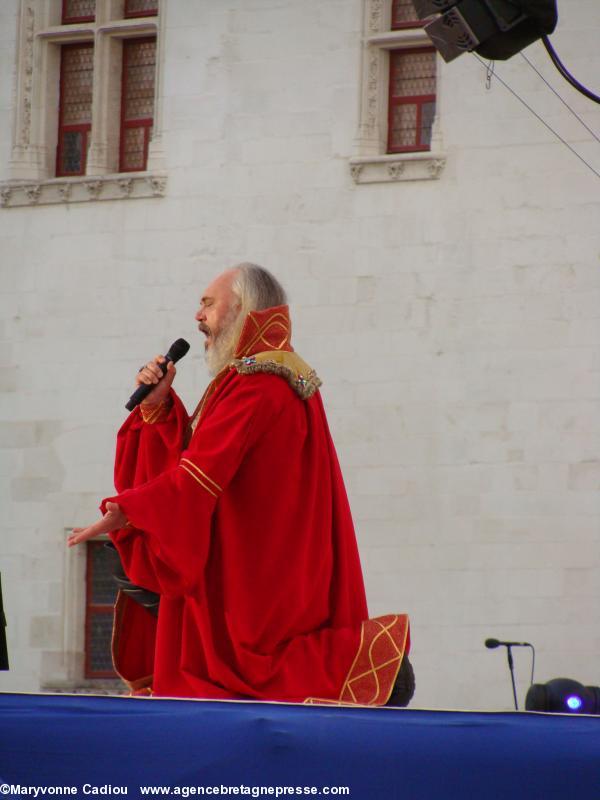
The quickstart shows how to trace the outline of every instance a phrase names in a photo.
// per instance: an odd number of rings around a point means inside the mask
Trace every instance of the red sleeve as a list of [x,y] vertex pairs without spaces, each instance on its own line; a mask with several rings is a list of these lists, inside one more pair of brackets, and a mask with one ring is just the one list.
[[143,421],[139,406],[131,413],[120,429],[117,438],[114,480],[116,491],[120,492],[139,486],[177,464],[181,453],[184,436],[189,420],[184,407],[175,392],[171,390],[172,406],[165,420],[150,425]]
[[275,407],[266,388],[270,382],[262,375],[242,377],[233,372],[220,392],[218,401],[202,420],[200,427],[174,467],[140,486],[128,489],[117,496],[105,499],[102,504],[103,512],[107,501],[118,502],[133,527],[111,534],[118,547],[126,572],[132,581],[162,594],[176,596],[187,594],[201,579],[209,550],[211,519],[217,500],[234,476],[245,453],[272,421]]

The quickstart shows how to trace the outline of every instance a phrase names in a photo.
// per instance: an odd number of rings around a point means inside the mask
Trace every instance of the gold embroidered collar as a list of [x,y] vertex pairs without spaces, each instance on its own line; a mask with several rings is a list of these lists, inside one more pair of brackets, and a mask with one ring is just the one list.
[[303,399],[309,399],[318,389],[322,383],[315,372],[297,353],[283,350],[270,350],[257,353],[251,356],[235,359],[231,362],[231,366],[235,368],[239,374],[252,374],[261,372],[279,375],[284,378],[296,393]]

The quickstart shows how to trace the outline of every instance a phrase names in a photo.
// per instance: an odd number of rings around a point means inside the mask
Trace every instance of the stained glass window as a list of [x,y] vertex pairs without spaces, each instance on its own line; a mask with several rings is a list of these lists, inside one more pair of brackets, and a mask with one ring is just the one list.
[[120,171],[141,171],[146,169],[148,146],[153,124],[156,59],[156,39],[133,39],[125,42],[123,48],[122,112],[121,127]]
[[90,21],[94,21],[95,17],[96,4],[96,0],[63,0],[62,11],[62,23],[67,24],[77,22]]
[[115,583],[112,577],[113,563],[111,551],[107,549],[103,541],[87,542],[87,574],[86,635],[85,639],[86,665],[85,678],[116,677],[112,663],[111,646],[113,622],[113,608],[117,592]]
[[124,13],[125,17],[150,16],[158,15],[158,0],[125,0],[125,6]]
[[390,53],[389,127],[388,140],[388,152],[392,153],[396,152],[417,151],[430,149],[432,127],[435,114],[436,57],[434,48],[423,48],[414,50],[397,50]]
[[412,0],[393,0],[392,5],[392,19],[391,28],[396,29],[411,26],[416,26],[421,24],[414,7]]
[[57,176],[84,175],[89,132],[91,128],[93,76],[93,46],[90,42],[80,44],[64,45],[61,50],[59,130],[57,160]]

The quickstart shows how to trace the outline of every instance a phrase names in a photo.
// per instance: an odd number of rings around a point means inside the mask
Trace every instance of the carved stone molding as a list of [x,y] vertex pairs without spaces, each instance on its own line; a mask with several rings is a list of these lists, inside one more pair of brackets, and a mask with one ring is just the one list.
[[359,181],[360,174],[363,168],[363,163],[351,163],[350,168],[351,175],[355,183],[358,183]]
[[95,180],[85,182],[85,186],[89,194],[91,199],[98,199],[103,187],[103,182],[100,180],[95,179]]
[[438,153],[418,153],[420,154],[392,155],[354,158],[350,160],[350,171],[352,178],[356,184],[438,179],[446,163],[445,157]]
[[66,183],[57,186],[57,192],[63,202],[69,202],[71,194],[72,188],[72,183]]
[[387,166],[388,173],[393,180],[397,180],[401,178],[405,168],[405,162],[393,162]]
[[34,41],[35,13],[32,3],[26,3],[23,8],[24,18],[23,30],[24,30],[22,57],[23,91],[21,124],[18,134],[18,143],[24,146],[28,146],[30,142],[32,95]]
[[379,110],[379,78],[381,54],[377,47],[370,50],[369,56],[367,86],[366,111],[366,126],[371,134],[377,125]]
[[4,207],[8,205],[12,193],[12,189],[4,185],[0,190],[0,207]]
[[121,192],[123,197],[129,197],[133,189],[133,181],[131,178],[121,179],[116,182]]
[[46,205],[51,204],[160,197],[166,195],[167,177],[159,174],[149,175],[136,174],[125,178],[121,175],[95,176],[91,181],[89,177],[54,179],[40,182],[12,181],[0,183],[0,207],[5,208]]
[[370,33],[376,33],[381,30],[383,9],[383,0],[370,0],[368,11],[368,28]]
[[166,177],[162,176],[151,176],[146,179],[149,185],[154,196],[164,196],[166,189]]
[[25,189],[25,194],[29,204],[34,205],[38,203],[40,197],[41,189],[40,184],[29,184]]
[[428,169],[432,178],[437,178],[445,165],[445,159],[432,159],[428,164]]

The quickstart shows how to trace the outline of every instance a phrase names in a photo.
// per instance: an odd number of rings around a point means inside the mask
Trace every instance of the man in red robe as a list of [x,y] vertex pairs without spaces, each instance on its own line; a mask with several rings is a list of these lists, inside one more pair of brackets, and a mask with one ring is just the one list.
[[163,378],[159,357],[142,368],[136,382],[155,386],[145,402],[131,413],[118,434],[115,474],[117,495],[102,501],[103,518],[87,528],[73,530],[70,546],[109,531],[129,580],[160,596],[158,617],[120,591],[116,607],[113,652],[116,669],[132,688],[164,696],[262,699],[301,702],[384,704],[389,700],[408,645],[408,618],[404,615],[390,615],[369,621],[360,564],[349,506],[318,388],[321,380],[292,349],[290,320],[283,289],[268,271],[245,263],[220,275],[206,290],[195,318],[205,337],[206,361],[214,377],[191,419],[171,386],[176,371],[172,363]]

